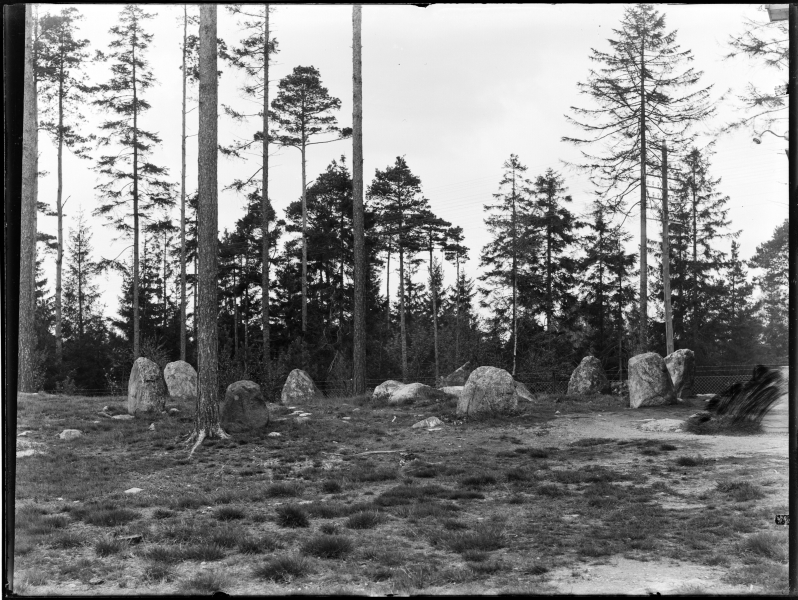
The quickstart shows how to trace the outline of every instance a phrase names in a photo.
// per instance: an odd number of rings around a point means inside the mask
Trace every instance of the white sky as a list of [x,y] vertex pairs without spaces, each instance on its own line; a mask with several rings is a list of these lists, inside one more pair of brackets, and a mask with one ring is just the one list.
[[[579,94],[576,84],[587,80],[591,48],[608,50],[607,40],[620,22],[623,5],[434,5],[423,9],[412,6],[363,6],[364,183],[403,154],[438,215],[463,228],[471,257],[465,272],[477,276],[480,249],[489,239],[483,223],[483,206],[498,189],[502,163],[515,152],[533,178],[550,167],[563,172],[577,214],[587,211],[593,194],[585,176],[566,170],[560,161],[578,160],[578,150],[560,138],[581,133],[566,122],[570,106],[591,107],[590,99]],[[732,229],[740,231],[741,257],[747,259],[788,215],[786,141],[767,135],[758,146],[747,131],[718,138],[713,173],[723,179],[719,190],[730,196]],[[343,103],[337,116],[340,126],[352,125],[351,6],[277,6],[270,21],[281,52],[273,58],[271,92],[273,99],[277,82],[299,65],[318,67],[324,86]],[[714,98],[729,89],[739,92],[752,80],[768,90],[787,78],[743,59],[724,60],[729,36],[743,30],[745,16],[762,22],[768,18],[756,5],[659,6],[666,14],[667,30],[678,29],[677,43],[693,52],[695,68],[705,70],[703,85],[714,84]],[[153,108],[140,118],[141,126],[158,134],[164,139],[151,161],[169,168],[172,180],[180,182],[180,150],[182,5],[146,5],[145,10],[158,16],[145,26],[154,36],[148,57],[158,84],[145,95]],[[66,234],[79,205],[89,215],[98,203],[92,164],[65,154]],[[300,157],[295,149],[276,150],[270,164],[270,195],[279,215],[301,192]],[[91,39],[91,50],[106,50],[120,5],[77,5],[84,16],[80,36]],[[343,153],[351,169],[351,140],[310,147],[307,168],[309,182]],[[40,139],[40,168],[51,173],[39,182],[39,199],[54,206],[56,191],[56,155],[51,141]],[[241,98],[242,77],[221,62],[220,102],[249,112],[248,102]],[[109,259],[118,255],[130,242],[113,241],[114,234],[99,218],[91,217],[96,253]],[[220,229],[231,228],[243,213],[244,198],[231,192],[220,192]],[[248,177],[257,166],[219,157],[219,188],[237,178]],[[251,136],[259,125],[239,125],[220,115],[220,144]],[[234,17],[219,6],[218,33],[231,46],[244,36]],[[107,315],[117,313],[121,277],[110,273],[102,282]],[[196,190],[196,136],[188,139],[187,190]],[[731,100],[720,107],[718,119],[701,130],[707,132],[736,116]],[[87,77],[96,83],[109,80],[109,64],[91,64]],[[39,215],[39,230],[56,234],[56,219]],[[89,130],[109,117],[88,109]],[[50,288],[54,285],[54,259],[46,258]],[[196,134],[196,110],[188,118],[188,134]],[[640,218],[628,219],[629,232],[637,236]],[[61,10],[57,5],[39,5],[39,14]],[[649,236],[658,236],[659,223],[649,222]],[[451,283],[453,268],[447,268],[447,283]]]

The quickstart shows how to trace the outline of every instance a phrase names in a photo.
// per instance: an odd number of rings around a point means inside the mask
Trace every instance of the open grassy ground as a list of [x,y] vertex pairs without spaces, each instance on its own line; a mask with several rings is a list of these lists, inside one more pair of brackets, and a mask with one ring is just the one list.
[[[787,513],[787,437],[729,437],[640,431],[634,423],[638,419],[688,417],[698,404],[631,411],[618,398],[605,396],[580,401],[547,396],[511,415],[465,421],[455,417],[456,400],[392,407],[363,398],[322,400],[296,407],[312,413],[311,421],[297,425],[286,407],[274,406],[272,423],[262,432],[232,431],[232,440],[206,442],[189,461],[182,441],[191,429],[192,407],[180,406],[181,413],[119,422],[96,414],[106,405],[112,414],[125,413],[125,398],[19,397],[18,450],[35,453],[17,458],[14,590],[24,594],[203,594],[220,590],[232,594],[331,593],[365,594],[618,593],[646,592],[787,594],[787,533],[773,522],[776,514]],[[441,430],[410,429],[412,424],[431,415],[444,420]],[[69,442],[56,436],[67,427],[83,430],[83,437]],[[125,495],[133,486],[144,491]]]

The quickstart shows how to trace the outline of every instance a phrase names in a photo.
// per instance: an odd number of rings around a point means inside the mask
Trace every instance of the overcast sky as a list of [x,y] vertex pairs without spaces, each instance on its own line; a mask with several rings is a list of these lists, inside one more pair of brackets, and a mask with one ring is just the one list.
[[[498,189],[502,163],[515,152],[533,178],[549,168],[561,171],[574,201],[572,210],[578,214],[588,211],[593,192],[585,176],[567,170],[561,162],[578,160],[578,149],[561,141],[562,136],[581,133],[566,122],[570,106],[593,107],[588,98],[578,93],[577,84],[588,79],[590,48],[609,50],[607,39],[619,25],[624,5],[493,5],[363,6],[363,130],[365,183],[401,155],[419,178],[435,213],[463,228],[471,259],[465,269],[470,276],[477,276],[480,250],[488,240],[482,207]],[[712,172],[723,179],[719,190],[728,195],[732,230],[740,230],[741,256],[747,260],[788,216],[786,141],[767,135],[758,146],[748,131],[718,138]],[[316,66],[330,94],[341,99],[338,124],[350,127],[352,111],[352,6],[277,6],[270,20],[280,51],[273,60],[271,89],[297,66]],[[745,17],[764,22],[768,16],[755,5],[659,6],[665,13],[667,30],[678,29],[677,42],[694,53],[694,67],[704,71],[703,85],[713,84],[715,99],[728,89],[739,93],[750,80],[768,89],[786,81],[786,75],[769,72],[744,59],[725,60],[729,35],[743,31]],[[159,134],[163,141],[151,161],[169,168],[171,180],[179,183],[180,155],[182,5],[146,5],[145,10],[158,15],[144,26],[155,35],[147,56],[158,84],[145,95],[153,107],[139,119],[142,127]],[[114,259],[130,242],[113,241],[113,232],[90,213],[98,204],[93,163],[65,155],[66,230],[80,206],[90,218],[97,255]],[[295,149],[275,150],[270,163],[270,195],[280,218],[286,205],[301,195],[300,153]],[[82,15],[81,36],[91,39],[91,49],[106,50],[121,5],[77,5]],[[351,140],[310,147],[307,168],[309,182],[343,153],[351,167]],[[54,206],[56,191],[55,151],[49,139],[40,139],[40,168],[51,173],[39,182],[39,199]],[[249,112],[252,105],[241,98],[242,76],[221,64],[224,73],[220,81],[219,102]],[[223,190],[220,194],[220,229],[231,228],[244,211],[244,197]],[[219,188],[252,173],[257,165],[219,157]],[[220,5],[218,15],[218,34],[231,46],[245,36],[235,18]],[[239,125],[220,115],[220,143],[250,138],[259,125]],[[117,313],[121,277],[111,273],[103,281],[106,315]],[[717,120],[700,128],[708,143],[713,130],[736,116],[734,93],[719,108]],[[196,135],[188,142],[188,191],[196,190]],[[109,64],[93,63],[87,71],[89,81],[102,82],[109,80]],[[56,234],[56,219],[40,215],[39,230]],[[89,131],[109,117],[88,109]],[[639,218],[626,221],[637,245]],[[189,134],[196,134],[197,110],[188,119]],[[54,281],[54,259],[46,258],[51,289]],[[60,10],[62,5],[39,5],[39,14]],[[657,223],[649,223],[649,231],[658,231]]]

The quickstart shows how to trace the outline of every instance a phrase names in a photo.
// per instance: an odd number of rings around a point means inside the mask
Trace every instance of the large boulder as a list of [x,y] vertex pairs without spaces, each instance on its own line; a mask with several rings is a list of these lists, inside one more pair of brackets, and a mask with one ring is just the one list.
[[383,400],[389,398],[393,391],[403,386],[401,382],[394,380],[387,380],[375,388],[371,398],[374,400]]
[[269,410],[259,385],[251,381],[243,380],[232,383],[227,387],[224,399],[220,407],[220,420],[223,428],[228,429],[238,428],[253,429],[264,427],[269,423]]
[[179,359],[178,361],[168,363],[164,368],[164,378],[169,395],[173,399],[195,401],[197,396],[197,373],[193,367],[188,363]]
[[568,395],[585,395],[606,393],[610,391],[610,385],[602,367],[601,363],[596,357],[590,356],[585,356],[573,372],[569,381],[567,392]]
[[130,376],[128,390],[128,413],[134,415],[140,412],[159,412],[164,410],[167,396],[167,391],[160,368],[155,362],[140,356],[134,363]]
[[407,384],[395,389],[388,398],[388,403],[394,405],[398,405],[411,403],[417,400],[429,400],[442,399],[445,397],[445,393],[430,386],[420,383]]
[[676,403],[676,397],[668,370],[662,357],[656,353],[650,352],[631,357],[628,364],[629,380],[630,408],[635,408]]
[[301,404],[304,402],[323,397],[321,392],[307,373],[299,369],[294,369],[289,374],[282,390],[281,397],[281,402],[284,405]]
[[445,393],[451,396],[459,397],[463,391],[464,387],[462,384],[461,386],[448,386],[440,388],[440,391]]
[[664,360],[672,381],[675,392],[678,398],[686,398],[695,396],[693,389],[695,382],[695,356],[693,351],[688,349],[680,349],[666,356]]
[[464,386],[472,370],[469,361],[450,374],[439,379],[438,386],[439,388],[455,386]]
[[508,372],[500,368],[484,366],[476,369],[471,373],[458,400],[457,413],[463,415],[475,415],[480,413],[511,410],[517,407],[519,397],[516,387],[516,383]]

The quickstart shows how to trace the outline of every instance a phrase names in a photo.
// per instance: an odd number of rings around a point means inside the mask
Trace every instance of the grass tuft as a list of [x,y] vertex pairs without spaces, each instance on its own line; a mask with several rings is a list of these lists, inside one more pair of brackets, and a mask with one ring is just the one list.
[[246,515],[244,511],[241,508],[232,506],[223,506],[216,511],[216,519],[220,521],[228,521],[244,519]]
[[494,485],[497,481],[494,475],[487,473],[481,473],[476,475],[468,476],[461,480],[461,485],[468,487],[481,487],[489,485]]
[[764,498],[766,494],[761,487],[751,482],[747,481],[720,480],[717,484],[717,489],[722,492],[730,494],[735,501],[742,502]]
[[319,535],[310,539],[303,545],[302,550],[305,554],[328,559],[342,558],[348,554],[353,550],[354,545],[351,539],[347,537],[333,534],[334,535]]
[[506,537],[503,525],[496,523],[480,523],[471,531],[456,532],[445,535],[443,540],[450,549],[454,552],[461,553],[469,550],[488,551],[496,550],[504,546],[506,542]]
[[268,486],[265,490],[265,496],[270,497],[297,497],[302,495],[303,491],[303,486],[298,482],[277,482]]
[[370,529],[375,527],[384,521],[385,516],[376,511],[372,510],[370,511],[363,511],[351,514],[346,522],[346,527],[352,529]]
[[340,481],[335,480],[327,480],[322,483],[321,488],[325,493],[335,494],[341,492],[342,488]]
[[220,592],[229,585],[229,579],[225,574],[215,571],[203,571],[182,582],[179,587],[180,591],[185,594],[212,594],[216,592]]
[[285,506],[278,507],[276,514],[276,521],[281,527],[298,528],[309,527],[309,518],[305,510],[297,505],[287,505]]
[[677,465],[685,467],[689,467],[700,466],[704,465],[706,461],[703,457],[699,455],[693,456],[682,456],[678,457],[675,461]]
[[110,537],[103,537],[96,542],[94,548],[97,555],[103,557],[119,554],[121,552],[127,547],[127,543],[118,539]]
[[740,543],[740,548],[744,553],[748,553],[764,557],[779,562],[786,562],[788,559],[788,549],[787,536],[772,532],[760,532],[747,537],[744,541]]

